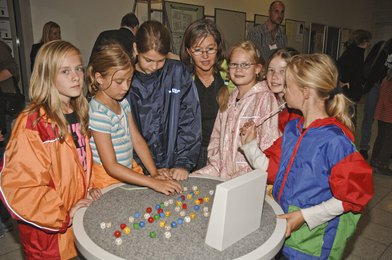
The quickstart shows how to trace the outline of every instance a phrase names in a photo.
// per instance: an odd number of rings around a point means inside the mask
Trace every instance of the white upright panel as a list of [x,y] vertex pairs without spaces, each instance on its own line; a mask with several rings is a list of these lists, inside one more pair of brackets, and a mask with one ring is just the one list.
[[213,206],[211,212],[205,243],[210,246],[218,250],[222,251],[231,245],[260,227],[261,216],[262,212],[265,193],[267,174],[259,169],[217,185],[215,195]]

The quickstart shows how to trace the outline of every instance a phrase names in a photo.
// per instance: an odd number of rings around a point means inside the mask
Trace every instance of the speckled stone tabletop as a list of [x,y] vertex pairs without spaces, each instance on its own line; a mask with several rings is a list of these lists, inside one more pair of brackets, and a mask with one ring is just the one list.
[[[216,186],[221,181],[197,178],[191,178],[181,184],[189,190],[179,195],[167,196],[152,190],[129,185],[123,185],[107,192],[99,200],[95,202],[86,210],[83,220],[83,225],[89,237],[100,247],[114,255],[126,259],[232,259],[244,255],[260,246],[271,236],[276,224],[276,219],[272,208],[265,202],[260,228],[221,252],[204,243],[209,217],[204,216],[204,207],[208,207],[208,211],[211,212],[214,196],[209,194],[211,190],[215,191]],[[187,205],[185,213],[188,217],[193,211],[196,217],[188,223],[178,224],[176,228],[170,228],[171,238],[165,238],[165,228],[160,228],[159,221],[165,221],[167,225],[179,219],[180,213],[175,211],[176,203],[181,195],[188,196],[194,186],[198,187],[200,194],[184,201]],[[168,202],[171,198],[174,202],[163,208],[164,212],[170,211],[171,215],[150,223],[144,218],[147,206],[153,209],[152,213],[156,214],[155,206],[161,203]],[[138,223],[145,221],[145,228],[134,229],[133,224],[129,222],[129,217],[134,215],[136,211],[140,213],[140,217],[134,220]],[[203,202],[198,210],[194,210],[195,198],[202,198],[209,197],[209,202]],[[121,232],[122,245],[116,245],[114,233],[117,229]],[[131,231],[127,236],[119,226],[123,223],[130,227]],[[112,224],[110,228],[101,228],[101,222]],[[148,235],[152,231],[156,231],[156,237],[152,238]]]

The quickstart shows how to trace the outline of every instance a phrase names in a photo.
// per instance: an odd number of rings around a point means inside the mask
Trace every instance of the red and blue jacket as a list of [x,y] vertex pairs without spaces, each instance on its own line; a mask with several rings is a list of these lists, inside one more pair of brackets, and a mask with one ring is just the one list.
[[283,251],[285,255],[291,259],[341,259],[347,239],[353,234],[361,212],[372,197],[374,192],[371,166],[366,163],[355,147],[353,134],[341,123],[335,118],[328,118],[316,120],[307,128],[303,130],[303,117],[288,122],[283,134],[265,153],[270,160],[268,170],[268,182],[274,184],[273,191],[273,196],[283,209],[285,213],[317,205],[333,197],[342,201],[345,213],[311,230],[306,223],[286,240]]

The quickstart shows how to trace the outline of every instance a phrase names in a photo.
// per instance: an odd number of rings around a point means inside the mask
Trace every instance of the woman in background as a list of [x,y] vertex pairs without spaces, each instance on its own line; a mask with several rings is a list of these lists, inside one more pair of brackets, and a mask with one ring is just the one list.
[[375,119],[378,120],[378,133],[374,145],[372,152],[371,164],[375,170],[377,172],[385,175],[392,176],[392,170],[389,166],[389,161],[392,154],[392,67],[388,71],[386,76],[381,83],[380,92],[374,116]]
[[369,45],[369,43],[372,37],[371,33],[367,31],[359,29],[352,32],[350,39],[345,43],[346,49],[338,60],[337,62],[339,73],[339,79],[340,83],[343,87],[345,95],[355,104],[353,111],[354,115],[352,120],[355,127],[356,123],[356,112],[357,110],[356,103],[358,103],[361,98],[363,93],[362,86],[363,76],[364,58],[364,54],[366,49]]
[[42,46],[44,44],[51,41],[56,40],[61,40],[61,31],[60,26],[56,23],[52,21],[49,21],[44,25],[40,42],[32,45],[32,48],[30,53],[31,69],[32,72],[34,65],[36,56],[39,50]]

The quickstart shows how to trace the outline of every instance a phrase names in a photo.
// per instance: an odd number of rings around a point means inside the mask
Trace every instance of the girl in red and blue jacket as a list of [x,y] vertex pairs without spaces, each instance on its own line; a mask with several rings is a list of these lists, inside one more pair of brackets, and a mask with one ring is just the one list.
[[282,253],[290,259],[338,259],[342,258],[347,240],[354,232],[362,211],[374,194],[371,167],[366,163],[355,147],[352,131],[353,127],[348,112],[349,101],[342,93],[342,89],[336,86],[338,79],[338,73],[333,61],[325,54],[311,54],[294,56],[288,63],[286,71],[286,80],[285,97],[288,107],[302,111],[303,117],[290,121],[286,126],[282,137],[263,153],[257,147],[254,140],[257,126],[252,122],[247,122],[241,130],[243,151],[253,167],[263,169],[268,172],[268,182],[274,184],[273,191],[274,198],[281,206],[286,214],[277,217],[287,219],[286,239]]

